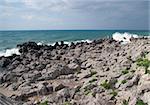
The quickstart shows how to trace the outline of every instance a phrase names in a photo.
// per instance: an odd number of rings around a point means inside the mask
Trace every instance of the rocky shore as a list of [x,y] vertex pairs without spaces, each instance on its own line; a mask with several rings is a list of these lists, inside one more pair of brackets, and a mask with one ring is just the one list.
[[38,45],[34,42],[29,42],[18,45],[17,46],[20,50],[21,55],[13,55],[9,57],[0,57],[0,92],[14,101],[19,102],[11,105],[75,105],[150,105],[150,53],[150,39],[142,38],[138,39],[132,39],[131,43],[123,44],[112,39],[102,39],[96,40],[90,43],[83,42],[74,44],[73,43],[69,46],[61,42],[61,44],[56,43],[54,46],[42,45]]

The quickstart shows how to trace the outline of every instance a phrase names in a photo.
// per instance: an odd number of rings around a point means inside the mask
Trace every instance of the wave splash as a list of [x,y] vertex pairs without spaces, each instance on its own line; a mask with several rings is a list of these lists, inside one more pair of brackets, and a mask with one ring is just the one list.
[[117,41],[121,41],[125,43],[129,43],[131,38],[138,38],[140,37],[136,34],[126,33],[128,32],[122,33],[117,32],[113,34],[112,37],[113,39]]
[[19,48],[11,48],[13,49],[8,49],[4,51],[0,52],[0,58],[1,56],[8,57],[14,54],[19,55],[20,55]]
[[[91,43],[92,41],[93,40],[89,40],[87,39],[88,40],[83,40],[71,41],[64,41],[64,44],[66,44],[70,46],[72,41],[74,44],[75,42],[75,44],[79,42],[84,42]],[[38,42],[37,45],[45,45],[45,44],[42,40],[41,42]],[[48,45],[54,46],[56,42],[52,43],[46,43],[47,46]],[[58,42],[58,44],[61,44],[61,42]]]
[[[14,54],[18,55],[22,54],[19,52],[19,48],[13,48],[11,49],[7,49],[4,51],[0,51],[0,57],[5,56],[3,57],[8,57]],[[91,43],[93,41],[89,40],[81,40],[79,41],[74,41],[74,43],[83,42]],[[38,42],[37,45],[42,45],[46,44],[42,41],[40,42]],[[64,45],[65,44],[71,45],[71,42],[64,41]],[[49,43],[45,45],[50,45],[54,46],[56,44],[54,43]],[[62,42],[58,42],[59,44]]]
[[[136,34],[132,34],[127,32],[122,33],[116,32],[112,34],[112,37],[114,40],[122,42],[122,44],[124,44],[129,43],[131,38],[137,38],[141,37]],[[8,49],[4,51],[0,51],[0,58],[1,56],[8,57],[14,54],[19,55],[20,55],[19,48],[11,48],[13,49]],[[54,46],[56,44],[54,43],[47,43],[47,44],[42,41],[40,42],[38,42],[37,45],[50,45]],[[81,40],[73,41],[74,44],[75,42],[75,44],[79,42],[85,42],[90,43],[93,41],[91,40],[87,40],[89,39],[85,40]],[[68,44],[70,46],[72,41],[68,42],[70,41],[64,41],[64,44]],[[62,42],[58,42],[59,44]]]

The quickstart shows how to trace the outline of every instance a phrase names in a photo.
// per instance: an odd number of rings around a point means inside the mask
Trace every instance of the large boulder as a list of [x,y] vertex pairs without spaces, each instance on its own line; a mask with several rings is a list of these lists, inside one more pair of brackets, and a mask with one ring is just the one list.
[[54,64],[51,68],[47,68],[47,70],[46,74],[43,74],[43,77],[40,78],[43,79],[41,78],[48,80],[53,79],[55,79],[61,75],[64,75],[73,74],[75,71],[71,69],[64,65],[64,67],[62,63],[61,65],[59,64]]
[[38,84],[38,91],[40,95],[47,95],[52,93],[53,91],[53,86],[50,84],[46,82]]
[[41,47],[34,42],[28,42],[21,44],[20,44],[16,46],[20,48],[19,52],[21,53],[25,53],[30,51],[31,50],[39,50],[40,48]]

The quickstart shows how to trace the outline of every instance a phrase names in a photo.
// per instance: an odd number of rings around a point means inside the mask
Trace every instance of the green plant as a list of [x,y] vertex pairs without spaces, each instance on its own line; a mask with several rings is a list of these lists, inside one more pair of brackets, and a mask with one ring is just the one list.
[[63,105],[72,105],[70,102],[66,101]]
[[100,85],[106,89],[110,89],[111,88],[111,84],[106,80]]
[[92,92],[89,90],[87,90],[83,92],[85,93],[83,94],[87,95]]
[[39,104],[40,105],[48,105],[48,101],[46,101]]
[[113,95],[113,99],[116,95],[117,96],[118,93],[117,92],[113,90],[110,94]]
[[129,96],[128,100],[125,100],[124,98],[122,105],[129,105],[129,102],[130,98]]
[[141,57],[143,58],[147,57],[146,56],[149,52],[148,51],[144,51],[143,53],[142,51]]
[[134,71],[136,70],[131,70],[132,73],[136,72]]
[[96,77],[95,79],[94,77],[93,79],[88,82],[91,83],[97,81]]
[[138,99],[136,103],[136,105],[149,105],[145,103],[142,101],[142,100]]
[[122,105],[128,105],[129,103],[129,101],[125,100],[124,99]]
[[90,86],[90,84],[84,87],[84,94],[87,95],[90,93],[91,93]]
[[128,81],[126,80],[122,80],[121,83],[124,84]]
[[148,59],[144,59],[141,58],[137,59],[137,61],[136,61],[138,66],[143,66],[145,69],[145,74],[150,73],[150,70],[149,72],[148,68],[150,65],[150,61]]
[[98,73],[95,71],[90,71],[91,76],[95,75],[96,74]]
[[127,70],[123,70],[122,73],[122,74],[126,74],[130,72],[126,69]]

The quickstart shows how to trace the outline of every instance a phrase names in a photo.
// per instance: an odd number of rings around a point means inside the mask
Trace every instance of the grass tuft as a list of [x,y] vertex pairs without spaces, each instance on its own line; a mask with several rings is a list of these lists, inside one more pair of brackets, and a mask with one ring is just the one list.
[[145,69],[145,74],[150,73],[150,70],[149,72],[148,68],[150,65],[150,61],[147,59],[139,58],[139,60],[138,58],[136,62],[138,66],[143,66]]
[[91,76],[95,75],[96,74],[98,73],[95,71],[90,71]]
[[123,69],[122,74],[124,74],[124,75],[129,73],[129,71],[128,70],[124,70]]
[[126,80],[122,80],[121,83],[124,84],[128,81]]
[[117,97],[118,93],[117,92],[113,90],[110,94],[114,96],[113,97],[114,99],[116,95]]
[[142,101],[142,100],[138,99],[136,103],[136,105],[149,105],[145,103]]
[[106,89],[111,89],[111,84],[106,80],[100,85]]
[[66,101],[63,105],[72,105],[70,102]]
[[38,104],[41,105],[48,105],[48,101],[45,101],[45,102]]

